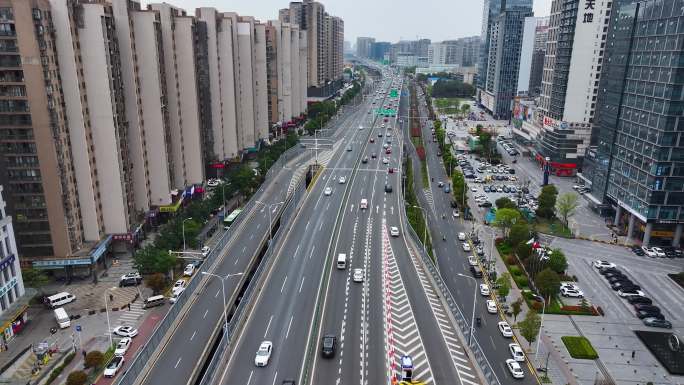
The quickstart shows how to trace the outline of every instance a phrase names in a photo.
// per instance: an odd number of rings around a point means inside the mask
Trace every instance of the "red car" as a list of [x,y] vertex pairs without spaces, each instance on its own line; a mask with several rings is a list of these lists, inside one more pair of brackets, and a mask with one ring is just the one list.
[[388,122],[388,118],[384,118],[383,122],[384,120],[384,122]]
[[386,150],[386,154],[391,154],[391,148],[387,148]]
[[392,167],[391,166],[388,170],[389,173],[394,173],[394,168]]

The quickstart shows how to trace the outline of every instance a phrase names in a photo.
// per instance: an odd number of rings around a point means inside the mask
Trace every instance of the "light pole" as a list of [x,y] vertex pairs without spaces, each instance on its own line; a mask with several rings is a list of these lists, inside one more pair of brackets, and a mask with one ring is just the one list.
[[256,201],[257,204],[261,204],[262,205],[268,210],[269,216],[269,247],[272,241],[272,218],[271,207],[280,205],[284,203],[283,201],[278,202],[276,203],[268,204],[261,201]]
[[535,350],[535,364],[538,364],[538,355],[539,343],[541,335],[541,331],[543,327],[544,316],[545,312],[546,299],[544,299],[542,312],[540,326],[537,337],[537,342]]
[[425,210],[425,209],[419,206],[413,205],[409,206],[411,207],[420,209],[423,213],[424,223],[424,228],[423,245],[424,253],[427,253],[426,248],[426,240],[427,228],[428,224],[426,215]]
[[474,333],[474,325],[475,311],[477,296],[477,290],[478,286],[477,281],[476,279],[470,276],[465,275],[461,273],[458,273],[459,276],[464,277],[470,279],[474,282],[474,286],[473,307],[471,319],[471,329],[469,337],[468,345],[470,348],[472,340],[472,337]]
[[111,327],[109,314],[107,296],[108,289],[107,288],[104,292],[106,315],[108,330],[110,346],[113,346],[112,330]]
[[[183,246],[183,250],[185,253],[186,249],[186,243],[185,234],[185,230],[184,226],[186,221],[191,220],[192,220],[192,217],[187,218],[183,219],[182,224],[182,230]],[[224,214],[225,216],[225,211]]]
[[229,274],[225,276],[221,276],[208,272],[202,271],[200,274],[210,276],[217,278],[221,281],[222,292],[223,298],[223,305],[224,323],[225,333],[228,329],[228,323],[226,306],[225,285],[224,283],[226,279],[231,278],[229,277],[239,276],[243,274],[242,272],[239,273]]

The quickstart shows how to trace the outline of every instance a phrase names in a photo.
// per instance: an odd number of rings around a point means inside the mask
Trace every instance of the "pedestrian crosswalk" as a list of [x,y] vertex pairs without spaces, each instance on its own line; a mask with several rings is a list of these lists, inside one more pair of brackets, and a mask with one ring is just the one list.
[[142,301],[138,301],[131,303],[129,311],[127,307],[122,308],[118,313],[119,314],[118,321],[116,325],[112,325],[113,328],[120,325],[135,326],[138,324],[138,320],[142,317],[145,312]]
[[432,192],[433,191],[429,188],[425,189],[423,189],[424,194],[429,205],[432,211],[434,211],[434,200]]

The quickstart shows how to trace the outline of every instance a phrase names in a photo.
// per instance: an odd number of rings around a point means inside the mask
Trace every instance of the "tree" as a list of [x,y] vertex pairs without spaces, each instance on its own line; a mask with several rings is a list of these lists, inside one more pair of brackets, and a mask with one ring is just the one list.
[[538,207],[536,211],[536,215],[543,218],[552,219],[555,214],[555,208],[558,191],[554,185],[545,185],[542,189],[539,195],[538,200]]
[[511,276],[509,272],[505,272],[496,280],[498,295],[503,299],[504,303],[506,298],[510,292],[511,284]]
[[517,317],[520,313],[522,311],[523,299],[519,298],[511,304],[511,310],[512,314],[514,317],[514,322],[516,321]]
[[478,142],[481,149],[481,152],[483,156],[489,157],[491,154],[492,135],[488,132],[481,132],[478,137]]
[[[529,258],[529,257],[532,253],[532,246],[527,244],[526,242],[520,242],[516,248],[515,251],[517,255],[521,260],[525,260]],[[511,232],[513,231],[512,229]]]
[[[452,186],[454,198],[459,205],[463,205],[466,199],[467,191],[467,187],[464,176],[460,170],[454,168],[452,175]],[[460,209],[465,210],[465,206]]]
[[517,252],[517,248],[521,243],[526,242],[530,239],[530,235],[529,226],[526,222],[518,221],[512,225],[509,232],[508,237],[509,244],[516,248]]
[[152,289],[154,294],[157,294],[163,290],[166,286],[166,276],[162,273],[156,273],[151,275],[146,279],[146,283],[148,287]]
[[541,325],[541,318],[534,309],[530,309],[526,315],[524,320],[519,323],[518,324],[521,335],[531,344],[535,341],[540,329]]
[[42,293],[42,288],[49,283],[49,278],[44,272],[44,271],[32,268],[26,268],[22,270],[22,275],[23,281],[26,286],[31,287],[36,289]]
[[549,256],[548,267],[552,270],[558,274],[564,274],[568,266],[566,258],[564,254],[560,249],[556,248],[551,251]]
[[578,195],[570,192],[559,195],[555,205],[556,211],[560,216],[563,223],[568,227],[568,221],[569,217],[573,216],[576,210],[579,205]]
[[512,200],[507,197],[501,197],[495,201],[495,204],[498,210],[499,209],[508,208],[513,209],[517,209],[516,205]]
[[67,378],[66,385],[83,385],[87,383],[88,377],[86,373],[82,371],[78,370],[70,373]]
[[102,352],[98,351],[91,351],[86,354],[84,362],[84,366],[87,368],[94,368],[102,366],[104,362],[104,356]]
[[169,254],[168,251],[155,248],[154,246],[148,245],[137,251],[134,256],[134,267],[143,274],[160,273],[165,273],[171,270],[176,264],[177,258],[173,255]]
[[535,277],[535,281],[537,288],[542,296],[545,298],[549,298],[554,295],[559,291],[560,285],[560,278],[558,274],[554,271],[549,268],[545,268]]
[[520,212],[514,209],[504,208],[497,211],[495,216],[494,225],[502,229],[504,238],[508,236],[508,232],[511,227],[520,220],[521,216]]

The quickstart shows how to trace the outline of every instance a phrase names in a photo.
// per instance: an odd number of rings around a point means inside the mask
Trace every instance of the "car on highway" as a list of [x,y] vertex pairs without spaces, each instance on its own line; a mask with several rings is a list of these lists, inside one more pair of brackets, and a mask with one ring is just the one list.
[[123,337],[117,344],[114,353],[115,356],[123,356],[127,351],[130,347],[132,340],[130,337]]
[[324,195],[326,196],[330,196],[332,193],[332,188],[329,186],[324,189]]
[[372,159],[376,159],[377,157],[377,155],[374,151],[372,154],[371,152],[371,157]]
[[173,290],[172,295],[169,299],[169,302],[173,304],[177,302],[182,293],[184,292],[185,288],[180,288],[176,290],[175,289]]
[[391,147],[388,147],[385,152],[387,154],[391,154],[392,152]]
[[672,327],[672,323],[666,320],[653,317],[642,318],[643,325],[647,326],[661,328],[671,329]]
[[582,298],[584,297],[583,292],[575,289],[569,288],[565,287],[567,288],[561,288],[560,292],[562,296],[567,297],[578,298]]
[[346,151],[351,152],[353,148],[351,147],[353,146],[349,145],[346,147]]
[[598,269],[611,268],[615,268],[616,266],[616,264],[607,261],[601,260],[596,260],[593,262],[593,266]]
[[353,272],[353,281],[355,282],[359,282],[359,283],[364,281],[364,274],[363,269],[359,268],[355,268]]
[[184,276],[189,277],[190,277],[194,274],[195,268],[194,262],[189,264],[187,264],[184,270]]
[[273,345],[271,341],[262,341],[256,353],[254,363],[255,361],[255,366],[260,367],[264,367],[268,365],[272,352]]
[[336,348],[336,336],[328,334],[322,338],[322,344],[321,351],[322,357],[327,358],[331,358],[335,356]]
[[493,314],[497,314],[498,310],[497,309],[496,302],[493,300],[487,300],[486,302],[486,306],[488,313]]
[[398,237],[400,235],[398,227],[394,226],[390,227],[390,235],[393,237]]
[[379,136],[380,138],[383,137],[383,133],[381,132],[379,132],[378,134],[378,138]]
[[486,284],[481,284],[480,283],[479,288],[481,295],[485,296],[489,296],[490,294],[490,290],[488,285]]
[[463,232],[459,232],[458,235],[458,239],[461,241],[465,241],[466,239],[466,234]]
[[387,164],[389,163],[389,159],[387,157],[383,157],[382,162],[383,164]]
[[444,192],[446,193],[450,193],[451,191],[451,189],[449,185],[445,185],[447,186],[444,186]]
[[387,193],[391,193],[393,190],[391,184],[387,183],[384,187],[384,191]]
[[618,290],[618,293],[617,293],[620,297],[624,297],[639,296],[645,296],[645,294],[643,291],[639,290]]
[[374,138],[370,138],[369,141],[371,143],[375,143],[375,139]]
[[175,282],[171,292],[175,294],[177,291],[184,290],[186,286],[186,282],[184,279],[180,279]]
[[113,334],[123,337],[127,337],[131,338],[137,336],[138,334],[138,330],[131,326],[118,326],[113,330]]
[[472,251],[470,246],[467,242],[463,242],[462,245],[462,247],[463,251],[468,252]]
[[124,360],[123,356],[114,356],[107,366],[105,367],[103,375],[106,377],[110,378],[115,376],[119,369],[122,367]]
[[525,361],[525,355],[523,350],[518,343],[512,343],[510,344],[509,345],[509,350],[511,354],[511,355],[515,361],[521,362]]
[[452,215],[455,219],[456,218],[460,217],[460,214],[458,210],[454,209],[453,211],[452,209]]
[[363,165],[364,164],[368,163],[368,157],[364,157],[362,160]]
[[508,369],[512,376],[513,377],[517,379],[520,379],[524,378],[524,373],[521,366],[520,365],[516,360],[512,359],[508,359],[505,361]]
[[346,182],[346,177],[344,176],[340,176],[338,179],[338,183],[341,184],[345,184]]
[[388,173],[392,174],[393,172],[394,174],[394,169],[393,167],[389,167],[388,169]]
[[509,325],[506,321],[501,321],[499,322],[498,323],[498,328],[503,337],[512,338],[513,334],[512,330]]

